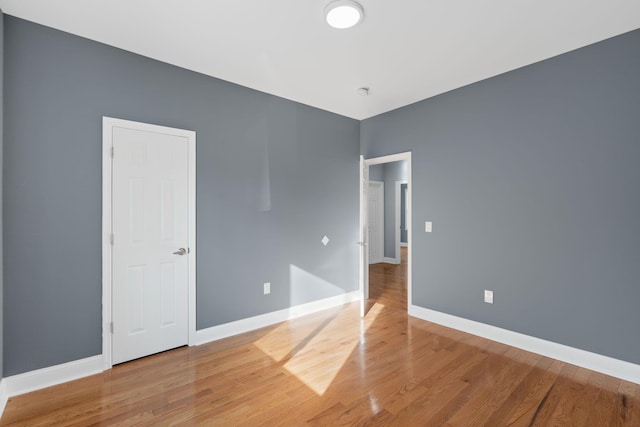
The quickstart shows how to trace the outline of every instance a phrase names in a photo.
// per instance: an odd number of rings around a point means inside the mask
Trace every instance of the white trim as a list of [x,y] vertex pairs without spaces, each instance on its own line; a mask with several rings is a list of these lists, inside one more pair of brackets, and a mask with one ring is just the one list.
[[427,321],[435,323],[528,351],[618,378],[640,384],[640,365],[564,345],[470,320],[417,306],[409,306],[409,315]]
[[400,242],[400,246],[402,247],[406,247],[409,245],[405,242]]
[[188,167],[189,231],[189,273],[188,342],[190,346],[195,345],[196,333],[196,218],[196,133],[192,131],[107,117],[103,118],[102,182],[102,314],[103,324],[102,337],[102,351],[103,371],[112,367],[112,335],[111,331],[112,313],[112,248],[111,243],[112,221],[112,159],[111,155],[113,127],[125,127],[145,131],[176,135],[187,138],[189,163]]
[[395,192],[394,197],[395,208],[394,209],[395,216],[394,221],[394,254],[395,252],[394,264],[399,264],[401,259],[400,248],[400,229],[401,219],[400,217],[401,213],[400,200],[401,202],[400,191],[401,186],[400,181],[395,181],[394,192]]
[[[405,153],[400,153],[389,155],[377,157],[373,158],[365,159],[365,163],[369,166],[380,164],[396,162],[396,161],[409,160],[411,157],[411,152],[403,152]],[[407,178],[410,179],[410,171],[408,168],[407,173]]]
[[196,333],[197,321],[196,313],[197,307],[196,303],[197,291],[196,285],[197,265],[196,261],[197,257],[196,226],[197,222],[196,215],[197,208],[196,185],[197,185],[196,178],[196,167],[197,163],[196,156],[196,133],[190,131],[193,139],[189,138],[188,165],[189,172],[188,181],[189,213],[189,229],[188,233],[189,237],[189,257],[188,261],[189,277],[189,298],[188,341],[188,346],[194,346],[196,341]]
[[[412,152],[405,152],[375,158],[365,159],[361,155],[361,162],[364,162],[365,173],[368,175],[368,168],[374,165],[407,160],[407,171],[406,180],[407,184],[406,213],[406,220],[408,224],[412,225],[412,192],[413,188],[412,181]],[[407,236],[407,311],[412,305],[412,233],[413,227],[409,226]],[[360,278],[361,286],[368,289],[369,284],[368,271],[360,270]],[[366,195],[362,194],[362,188],[361,186],[360,200],[361,218],[360,229],[362,230],[364,226],[363,221],[362,211],[367,202]],[[361,265],[362,263],[362,254],[361,256]],[[368,293],[364,292],[365,296]]]
[[196,345],[200,345],[221,339],[251,331],[324,310],[360,300],[360,291],[354,291],[348,293],[276,311],[220,325],[196,331]]
[[360,317],[364,317],[365,313],[365,303],[369,298],[369,261],[368,242],[369,238],[368,227],[368,212],[369,172],[369,168],[365,163],[364,157],[360,154],[359,165],[359,240],[359,275],[358,288],[360,303]]
[[0,379],[0,417],[2,417],[3,412],[6,406],[8,399],[7,393],[6,390],[6,383],[4,379]]
[[111,331],[110,325],[112,312],[111,307],[112,296],[111,294],[112,272],[111,268],[112,264],[111,238],[112,220],[111,203],[112,205],[112,160],[111,156],[112,138],[112,129],[107,124],[107,118],[103,116],[103,139],[102,162],[102,321],[102,339],[103,369],[108,369],[112,366],[111,361]]
[[384,257],[382,261],[383,263],[396,264],[400,264],[400,260],[398,258]]
[[[11,397],[78,379],[103,372],[105,363],[102,354],[87,358],[7,377],[0,381],[0,416],[9,397]],[[351,292],[269,313],[201,330],[195,332],[193,345],[199,345],[264,327],[356,301],[360,300],[360,295],[358,291]]]
[[11,397],[37,390],[96,374],[103,372],[103,357],[100,355],[65,363],[4,378],[3,380],[6,397]]
[[[640,365],[635,364],[541,339],[417,306],[410,305],[408,315],[455,329],[565,362],[638,384],[640,384]],[[9,398],[22,394],[97,374],[103,371],[103,356],[99,355],[8,377],[0,380],[0,417]],[[235,335],[247,332],[359,300],[360,295],[358,291],[348,293],[325,299],[197,331],[195,335],[195,344],[200,345]]]

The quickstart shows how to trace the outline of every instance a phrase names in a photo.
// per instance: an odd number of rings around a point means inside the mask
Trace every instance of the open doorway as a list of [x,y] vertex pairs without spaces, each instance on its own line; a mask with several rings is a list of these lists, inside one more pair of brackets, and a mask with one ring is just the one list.
[[[411,153],[402,153],[393,155],[368,159],[361,158],[360,214],[361,218],[361,255],[360,264],[361,314],[365,315],[368,307],[373,306],[378,298],[384,298],[387,304],[391,303],[395,306],[401,306],[407,311],[411,303]],[[380,235],[370,236],[370,220],[378,221],[378,218],[370,218],[371,210],[370,200],[372,196],[370,182],[384,182],[384,208],[383,255],[382,262],[375,262],[377,257],[371,257],[372,236],[379,240]]]

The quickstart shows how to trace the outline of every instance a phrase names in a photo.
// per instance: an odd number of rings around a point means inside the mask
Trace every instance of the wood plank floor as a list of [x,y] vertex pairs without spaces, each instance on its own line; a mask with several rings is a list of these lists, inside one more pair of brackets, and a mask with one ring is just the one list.
[[148,425],[259,426],[348,425],[451,426],[640,426],[640,386],[413,318],[406,315],[406,263],[399,266],[380,264],[371,267],[371,298],[365,320],[358,319],[358,304],[352,304],[199,347],[178,349],[120,365],[104,373],[10,399],[0,422],[2,426],[81,426],[100,425],[117,426]]

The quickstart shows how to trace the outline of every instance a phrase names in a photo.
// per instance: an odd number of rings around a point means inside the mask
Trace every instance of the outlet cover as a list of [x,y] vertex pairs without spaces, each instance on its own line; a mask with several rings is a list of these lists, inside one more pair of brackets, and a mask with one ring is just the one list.
[[263,286],[264,292],[265,295],[270,294],[270,282],[265,282]]
[[484,290],[484,302],[486,303],[493,304],[493,291],[489,290]]

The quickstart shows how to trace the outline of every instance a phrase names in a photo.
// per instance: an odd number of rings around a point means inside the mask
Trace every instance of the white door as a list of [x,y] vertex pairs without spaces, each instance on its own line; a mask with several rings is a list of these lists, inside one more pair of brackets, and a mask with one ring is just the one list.
[[360,214],[360,246],[360,281],[359,285],[360,295],[360,316],[364,318],[365,312],[365,302],[369,297],[369,262],[368,241],[369,237],[368,228],[368,200],[369,178],[369,166],[365,164],[364,156],[360,155],[360,179],[359,194],[360,202],[359,206]]
[[369,246],[369,264],[382,262],[384,257],[384,182],[369,181],[368,204]]
[[112,259],[112,314],[113,324],[112,347],[112,362],[116,364],[187,344],[189,323],[189,229],[188,170],[189,162],[188,137],[123,127],[113,127],[112,191],[112,230],[113,234]]

